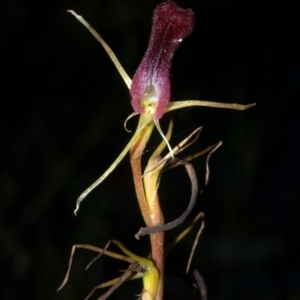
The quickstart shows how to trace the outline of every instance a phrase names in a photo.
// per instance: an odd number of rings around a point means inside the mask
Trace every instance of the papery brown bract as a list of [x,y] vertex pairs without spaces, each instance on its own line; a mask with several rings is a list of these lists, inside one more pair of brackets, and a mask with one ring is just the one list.
[[140,65],[137,70],[133,78],[130,92],[132,99],[131,103],[135,112],[142,114],[149,110],[154,120],[160,119],[164,113],[170,98],[170,70],[172,59],[176,50],[179,46],[182,40],[190,34],[193,28],[194,18],[194,14],[191,9],[182,9],[177,4],[172,1],[166,1],[157,6],[154,12],[153,19],[153,23],[148,47]]

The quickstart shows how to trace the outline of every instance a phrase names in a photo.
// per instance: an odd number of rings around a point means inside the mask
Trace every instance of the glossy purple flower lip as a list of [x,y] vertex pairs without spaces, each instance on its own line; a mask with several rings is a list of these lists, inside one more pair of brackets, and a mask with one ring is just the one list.
[[131,103],[135,112],[141,114],[146,113],[150,113],[155,121],[160,119],[164,113],[170,99],[170,70],[172,59],[182,40],[190,34],[193,28],[194,18],[194,14],[191,9],[182,9],[177,4],[172,1],[166,1],[157,6],[154,12],[153,21],[149,44],[146,52],[133,78],[130,92],[132,99]]

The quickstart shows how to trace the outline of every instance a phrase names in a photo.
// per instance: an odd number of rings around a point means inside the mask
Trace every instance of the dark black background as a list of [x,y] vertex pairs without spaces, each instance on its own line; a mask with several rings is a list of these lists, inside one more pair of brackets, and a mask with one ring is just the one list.
[[[111,238],[120,240],[135,253],[146,257],[149,251],[148,237],[135,241],[134,234],[143,224],[134,194],[128,158],[83,202],[77,218],[73,214],[76,197],[108,167],[132,136],[124,131],[123,122],[132,111],[128,90],[104,50],[85,28],[65,10],[74,9],[91,23],[113,49],[129,75],[133,75],[146,49],[151,26],[152,10],[161,1],[105,0],[36,2],[35,1],[3,1],[1,22],[1,116],[0,235],[0,299],[83,299],[96,284],[115,277],[127,265],[105,257],[88,271],[83,270],[94,254],[81,250],[77,252],[69,283],[60,293],[56,293],[65,273],[71,247],[75,242],[102,246]],[[197,126],[205,126],[199,141],[186,153],[192,153],[220,140],[225,144],[212,156],[210,184],[203,186],[205,161],[203,157],[193,161],[202,192],[191,218],[201,209],[206,215],[206,228],[200,240],[193,262],[207,281],[209,299],[300,299],[299,204],[299,113],[296,106],[300,80],[299,57],[286,36],[281,7],[272,2],[204,0],[176,1],[180,6],[193,8],[196,18],[194,32],[182,44],[176,54],[172,68],[172,100],[204,99],[222,102],[257,103],[256,107],[244,112],[203,108],[184,109],[164,116],[162,126],[165,131],[169,118],[173,118],[175,123],[173,147]],[[197,299],[190,280],[183,274],[196,229],[170,253],[167,263],[165,299]],[[164,174],[160,187],[161,201],[167,221],[177,217],[186,206],[189,198],[189,182],[182,167]],[[111,299],[134,299],[141,289],[141,281],[125,283]],[[166,235],[167,243],[186,227],[183,225]],[[148,151],[160,141],[159,135],[155,132]],[[131,120],[128,125],[134,130],[137,120]]]

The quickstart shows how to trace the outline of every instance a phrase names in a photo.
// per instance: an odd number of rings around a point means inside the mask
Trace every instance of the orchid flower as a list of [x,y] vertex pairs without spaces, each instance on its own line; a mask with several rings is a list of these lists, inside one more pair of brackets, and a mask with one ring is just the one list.
[[181,9],[175,2],[168,0],[158,5],[154,11],[152,28],[148,48],[132,80],[128,75],[111,49],[102,38],[82,17],[72,10],[67,11],[76,17],[94,36],[102,45],[116,67],[130,91],[131,98],[131,102],[134,112],[126,119],[125,124],[133,116],[140,114],[140,120],[136,131],[129,142],[114,162],[99,178],[80,195],[76,203],[75,216],[77,212],[80,204],[88,194],[104,180],[115,168],[121,161],[141,134],[149,126],[149,130],[154,124],[166,143],[173,158],[172,150],[159,125],[159,121],[165,113],[178,109],[194,106],[202,106],[240,110],[245,110],[256,104],[243,105],[232,103],[225,103],[213,102],[202,100],[189,100],[170,102],[170,71],[172,59],[181,42],[192,32],[194,21],[194,15],[191,9]]
[[[125,280],[130,279],[133,271],[143,265],[144,271],[137,277],[143,277],[144,289],[141,296],[141,300],[163,300],[163,280],[165,256],[170,248],[165,251],[164,242],[164,231],[174,228],[183,222],[194,206],[198,193],[198,185],[195,172],[189,161],[197,156],[208,153],[207,162],[207,183],[209,173],[208,166],[208,161],[211,155],[223,142],[219,142],[192,156],[188,156],[181,160],[174,156],[184,150],[196,140],[202,129],[198,128],[177,146],[172,149],[169,142],[172,132],[172,121],[165,136],[160,127],[159,121],[166,113],[176,109],[194,106],[201,106],[245,110],[255,104],[246,105],[212,102],[200,100],[189,100],[170,102],[171,95],[170,84],[170,70],[173,57],[180,44],[193,31],[194,15],[191,9],[180,8],[175,2],[168,0],[157,6],[154,11],[151,34],[147,50],[136,72],[131,80],[111,49],[97,32],[80,16],[70,9],[70,11],[94,36],[100,42],[118,70],[129,90],[131,98],[131,104],[134,111],[125,121],[125,130],[127,121],[135,115],[139,115],[139,120],[137,128],[129,142],[110,167],[89,187],[78,197],[76,204],[75,215],[85,197],[109,175],[130,150],[130,160],[137,199],[145,222],[147,227],[143,228],[136,234],[136,238],[146,235],[150,235],[151,249],[151,257],[146,259],[136,255],[127,250],[120,242],[113,241],[129,257],[121,259],[131,262],[131,264],[126,272],[116,280],[111,281],[97,288],[112,285],[114,286],[99,299],[104,299]],[[170,222],[165,223],[158,196],[158,190],[161,173],[165,170],[180,165],[184,166],[190,178],[191,184],[191,197],[188,207],[180,217]],[[163,139],[150,158],[144,173],[142,171],[141,157],[155,126]],[[83,245],[78,245],[73,247],[68,271],[61,287],[66,283],[70,269],[74,248],[87,247]],[[167,145],[170,152],[161,159],[160,155]],[[187,229],[171,246],[172,247],[191,229]],[[110,255],[105,248],[96,251]],[[89,250],[96,250],[91,245]],[[119,258],[118,254],[113,256]]]

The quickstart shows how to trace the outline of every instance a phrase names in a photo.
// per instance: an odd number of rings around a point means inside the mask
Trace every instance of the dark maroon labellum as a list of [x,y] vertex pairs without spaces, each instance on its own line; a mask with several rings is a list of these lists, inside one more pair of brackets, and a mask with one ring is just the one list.
[[170,69],[173,56],[181,41],[189,35],[193,29],[194,15],[191,9],[182,9],[177,4],[172,1],[166,1],[157,6],[154,12],[153,21],[150,39],[148,47],[142,61],[133,78],[130,92],[132,99],[132,104],[134,111],[140,114],[144,113],[151,108],[150,112],[155,120],[160,119],[164,113],[170,99]]

